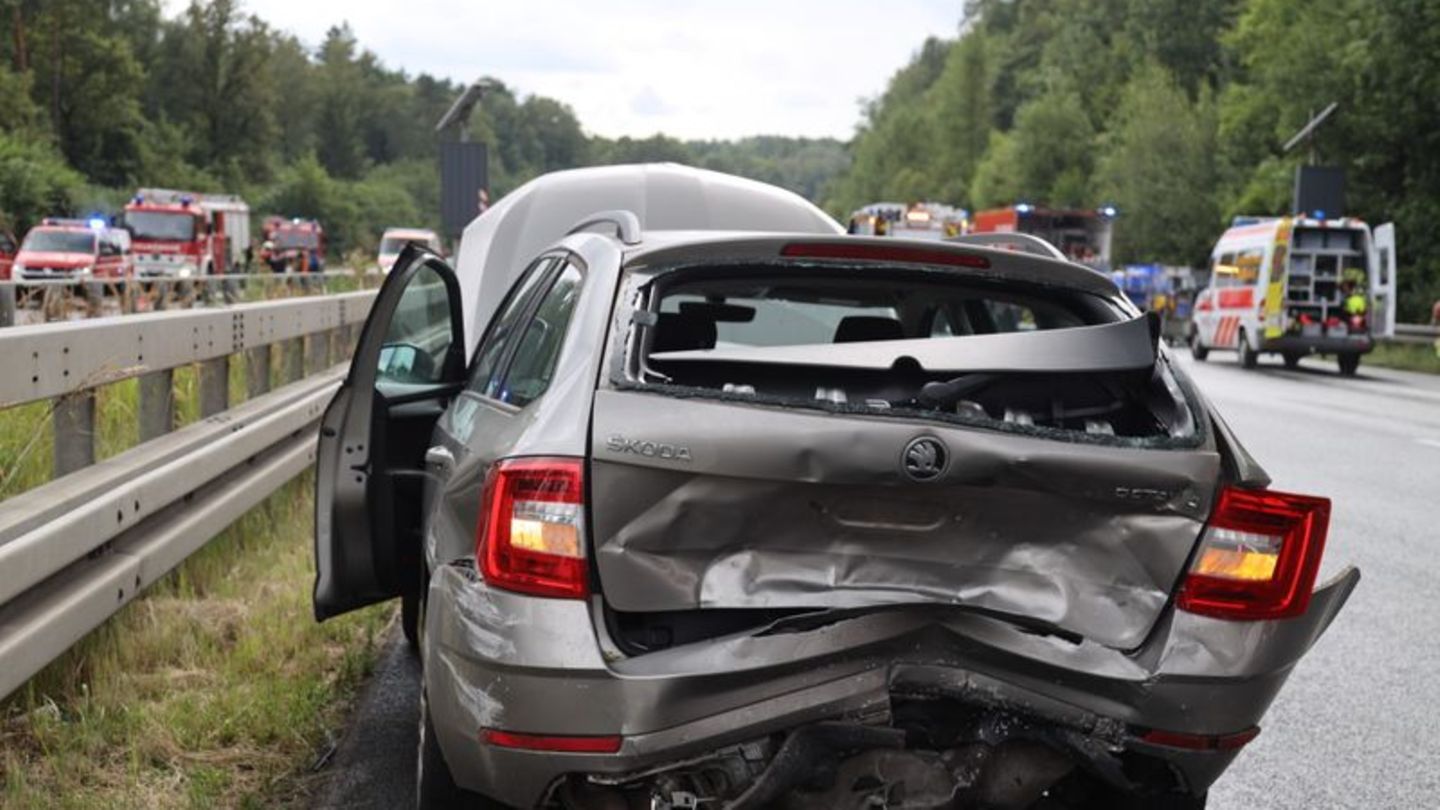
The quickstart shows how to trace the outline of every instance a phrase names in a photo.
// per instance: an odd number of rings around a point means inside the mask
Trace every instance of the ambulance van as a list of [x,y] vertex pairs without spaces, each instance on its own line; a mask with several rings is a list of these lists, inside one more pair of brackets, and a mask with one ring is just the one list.
[[1353,375],[1376,339],[1393,335],[1395,322],[1395,231],[1392,223],[1371,228],[1359,219],[1293,217],[1271,218],[1238,217],[1212,250],[1210,283],[1196,298],[1188,341],[1195,359],[1203,361],[1212,350],[1236,350],[1242,367],[1254,368],[1261,353],[1279,354],[1287,367],[1293,368],[1307,355],[1334,356],[1342,374]]

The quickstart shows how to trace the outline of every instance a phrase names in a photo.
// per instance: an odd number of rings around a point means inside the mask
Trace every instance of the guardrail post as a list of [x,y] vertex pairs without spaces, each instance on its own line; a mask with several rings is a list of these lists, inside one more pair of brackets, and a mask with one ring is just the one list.
[[8,284],[0,284],[0,327],[14,326],[15,322],[17,304],[16,285]]
[[173,370],[167,369],[143,375],[139,378],[140,441],[146,441],[165,435],[174,427]]
[[95,460],[94,441],[95,411],[95,394],[93,389],[86,389],[60,397],[56,400],[54,410],[54,446],[53,477],[58,478],[93,464]]
[[83,291],[88,318],[100,317],[103,313],[104,283],[96,281],[84,282]]
[[306,353],[305,370],[306,374],[317,373],[330,365],[330,346],[331,330],[327,330],[313,333],[306,338]]
[[284,381],[288,383],[297,381],[303,377],[303,348],[304,338],[301,337],[286,341],[282,344],[283,361],[282,372]]
[[271,359],[270,344],[247,350],[246,362],[247,396],[253,398],[270,391],[270,379]]
[[228,410],[230,356],[219,357],[199,364],[200,408],[201,419]]

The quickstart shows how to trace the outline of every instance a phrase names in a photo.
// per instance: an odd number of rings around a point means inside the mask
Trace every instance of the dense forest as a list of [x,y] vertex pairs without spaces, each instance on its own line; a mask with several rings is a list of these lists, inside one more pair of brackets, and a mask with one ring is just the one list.
[[[340,23],[319,44],[309,45],[245,12],[237,0],[196,0],[179,14],[167,17],[159,0],[0,0],[0,105],[0,217],[17,233],[48,213],[114,212],[139,185],[241,193],[255,212],[319,218],[339,250],[370,249],[385,225],[434,224],[438,221],[437,140],[432,128],[463,88],[455,82],[426,75],[412,76],[380,62]],[[469,122],[472,137],[490,144],[492,199],[542,172],[582,165],[663,158],[758,177],[818,199],[824,184],[849,162],[840,141],[760,137],[731,142],[684,142],[665,137],[606,139],[587,135],[571,109],[552,98],[519,94],[499,81]]]
[[1304,149],[1281,155],[1282,143],[1331,101],[1339,110],[1320,130],[1315,144],[1319,162],[1347,168],[1349,213],[1373,223],[1396,220],[1400,239],[1402,318],[1428,318],[1430,302],[1440,296],[1440,244],[1428,238],[1440,217],[1440,1],[1419,0],[970,0],[957,38],[927,41],[879,97],[868,102],[852,146],[853,166],[827,190],[826,206],[838,215],[870,201],[933,199],[976,208],[1024,201],[1062,206],[1117,205],[1116,254],[1122,260],[1199,264],[1225,223],[1235,214],[1281,214],[1289,211],[1295,165],[1309,157]]

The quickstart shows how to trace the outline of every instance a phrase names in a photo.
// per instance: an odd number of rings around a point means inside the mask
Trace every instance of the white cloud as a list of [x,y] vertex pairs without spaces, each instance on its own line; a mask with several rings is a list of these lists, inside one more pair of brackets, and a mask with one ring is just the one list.
[[[348,20],[361,44],[378,54],[386,64],[412,73],[426,72],[466,82],[481,75],[493,75],[520,91],[556,97],[572,106],[588,131],[608,136],[646,136],[658,131],[684,138],[728,138],[759,133],[848,137],[859,119],[859,99],[876,95],[929,35],[953,36],[962,15],[962,0],[890,0],[880,3],[851,0],[664,2],[657,0],[560,0],[530,3],[352,0],[342,3],[287,0],[242,0],[245,9],[314,45],[330,26]],[[186,0],[166,0],[177,11]]]

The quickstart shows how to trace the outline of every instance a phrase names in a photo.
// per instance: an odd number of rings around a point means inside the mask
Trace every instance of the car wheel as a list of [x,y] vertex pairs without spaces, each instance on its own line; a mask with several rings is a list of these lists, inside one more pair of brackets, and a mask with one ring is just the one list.
[[1340,373],[1345,376],[1354,376],[1358,369],[1361,359],[1361,355],[1355,353],[1339,354],[1337,360]]
[[419,628],[422,614],[420,602],[422,597],[419,592],[403,594],[401,598],[401,626],[404,637],[412,654],[418,654],[420,641],[419,636]]
[[1294,352],[1287,352],[1282,355],[1285,367],[1292,370],[1298,368],[1300,362],[1302,358],[1301,354]]
[[1189,338],[1189,342],[1191,353],[1195,360],[1204,362],[1208,356],[1209,350],[1202,343],[1198,329],[1192,329]]
[[1246,334],[1243,330],[1238,333],[1238,351],[1240,364],[1243,368],[1250,369],[1256,368],[1258,356],[1254,349],[1250,345]]

